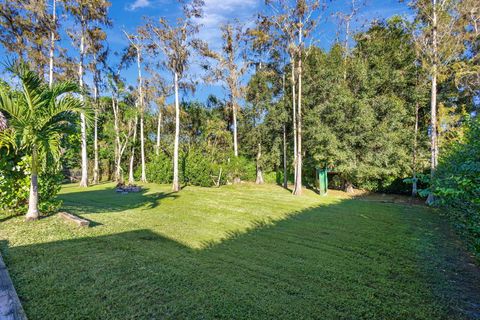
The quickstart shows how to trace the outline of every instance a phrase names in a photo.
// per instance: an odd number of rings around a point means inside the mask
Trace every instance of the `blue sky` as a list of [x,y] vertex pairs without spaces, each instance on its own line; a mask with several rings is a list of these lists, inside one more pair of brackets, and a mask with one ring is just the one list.
[[[122,32],[123,27],[132,33],[143,21],[142,17],[157,17],[164,16],[173,20],[180,12],[178,2],[174,0],[113,0],[110,13],[114,26],[108,33],[110,45],[113,50],[120,50],[127,45],[127,41]],[[213,47],[218,47],[220,43],[220,32],[219,28],[221,24],[233,19],[237,19],[247,25],[253,21],[256,13],[264,9],[264,0],[205,0],[204,17],[199,21],[202,25],[199,36]],[[394,0],[367,0],[361,8],[353,27],[357,30],[373,19],[385,19],[397,14],[406,16],[410,14],[407,4]],[[350,4],[349,0],[334,1],[329,3],[327,11],[323,15],[318,30],[314,36],[316,43],[327,50],[335,40],[338,33],[333,16],[335,12],[348,12]],[[193,98],[203,101],[211,93],[222,96],[223,92],[220,86],[208,86],[200,85]],[[125,76],[131,84],[137,79],[134,67],[125,71]]]
[[[111,0],[109,15],[113,22],[113,27],[107,30],[108,44],[112,52],[120,52],[129,44],[122,30],[133,33],[138,26],[144,23],[144,17],[156,18],[163,17],[173,20],[181,14],[180,7],[177,0]],[[255,14],[264,9],[264,0],[205,0],[204,15],[198,22],[202,25],[199,37],[207,41],[212,48],[218,48],[221,43],[220,26],[224,23],[236,19],[247,26],[254,21]],[[376,19],[385,19],[395,15],[409,16],[410,12],[406,3],[395,0],[363,0],[364,2],[353,25],[353,30],[359,30],[369,21]],[[316,44],[327,50],[335,40],[338,32],[334,18],[335,12],[348,12],[351,0],[330,1],[327,10],[323,14],[317,31],[313,36]],[[183,96],[187,99],[193,99],[204,101],[211,93],[223,98],[224,92],[220,85],[199,85],[194,96]],[[134,65],[121,73],[129,84],[136,85],[137,77],[136,69]],[[70,40],[66,37],[61,42],[62,47],[71,47]],[[77,54],[77,48],[68,50],[73,55]],[[170,74],[165,74],[166,80],[170,81]],[[86,83],[90,81],[91,77],[86,75]],[[193,72],[199,68],[192,67]],[[2,48],[0,53],[4,53]]]

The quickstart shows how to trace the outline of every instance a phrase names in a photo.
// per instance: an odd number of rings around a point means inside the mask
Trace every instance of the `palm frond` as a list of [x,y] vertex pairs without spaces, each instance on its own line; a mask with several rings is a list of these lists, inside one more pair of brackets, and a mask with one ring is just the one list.
[[15,130],[12,128],[7,128],[4,130],[0,131],[0,148],[6,148],[9,153],[12,148],[13,150],[17,149],[17,142],[16,140],[17,136]]
[[68,94],[64,94],[57,99],[53,100],[53,104],[49,104],[48,108],[45,108],[42,117],[44,120],[39,123],[40,131],[47,129],[50,126],[58,122],[66,121],[71,123],[75,122],[79,114],[82,113],[87,114],[86,118],[90,121],[91,117],[88,108],[85,108],[84,103],[79,99]]
[[30,120],[31,112],[25,108],[23,104],[13,100],[8,92],[1,88],[0,89],[0,111],[2,111],[14,121],[16,121],[22,124],[26,124]]
[[42,94],[45,91],[46,87],[42,80],[36,73],[32,71],[26,63],[17,61],[10,64],[6,69],[11,72],[20,79],[23,88],[22,92],[24,96],[26,102],[29,108],[31,113],[35,113],[36,109],[38,109],[48,102],[47,100],[43,99]]
[[58,160],[60,156],[60,145],[61,137],[66,133],[73,131],[80,113],[86,114],[87,119],[92,119],[91,112],[80,99],[73,95],[79,93],[78,86],[72,82],[63,82],[56,84],[51,88],[45,85],[38,75],[31,71],[25,63],[12,63],[6,68],[21,80],[22,88],[21,94],[12,94],[8,91],[0,89],[0,110],[9,118],[9,125],[7,129],[0,132],[0,146],[17,149],[24,149],[27,153],[37,149],[45,160],[48,157]]
[[63,96],[56,101],[57,109],[69,110],[77,114],[83,114],[86,119],[87,125],[91,125],[93,121],[94,117],[94,112],[93,108],[84,102],[84,101],[72,96]]

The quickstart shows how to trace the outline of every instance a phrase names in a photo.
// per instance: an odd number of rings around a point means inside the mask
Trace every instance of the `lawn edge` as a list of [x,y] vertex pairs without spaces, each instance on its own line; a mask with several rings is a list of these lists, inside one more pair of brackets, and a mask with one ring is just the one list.
[[28,320],[22,306],[20,300],[14,287],[6,266],[0,252],[0,319],[19,320]]

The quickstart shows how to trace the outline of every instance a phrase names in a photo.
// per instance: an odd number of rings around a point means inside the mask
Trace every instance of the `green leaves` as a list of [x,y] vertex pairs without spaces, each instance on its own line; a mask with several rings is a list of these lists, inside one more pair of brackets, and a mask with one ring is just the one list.
[[[472,246],[480,237],[480,142],[478,138],[480,135],[480,120],[476,117],[468,120],[465,124],[466,130],[464,140],[460,142],[454,142],[445,148],[443,155],[440,160],[432,185],[435,194],[439,199],[440,204],[450,209],[448,212],[450,217],[460,227],[460,231],[469,239]],[[480,243],[477,242],[476,253],[480,255]]]
[[9,126],[7,130],[3,130],[0,134],[0,146],[7,146],[12,149],[23,150],[29,153],[33,148],[37,148],[43,157],[50,156],[54,159],[58,159],[60,154],[60,140],[63,134],[71,131],[78,113],[83,112],[89,117],[90,112],[84,106],[80,99],[73,95],[79,93],[78,86],[72,82],[63,82],[55,84],[51,89],[41,80],[39,76],[29,69],[27,64],[20,62],[9,63],[7,69],[20,80],[22,90],[21,93],[11,92],[5,86],[0,87],[0,110],[6,114]]
[[[416,96],[411,93],[416,77],[411,39],[404,25],[398,19],[373,25],[370,29],[357,36],[357,45],[346,58],[341,45],[335,45],[328,53],[318,49],[311,50],[305,62],[305,147],[307,151],[306,165],[332,166],[342,179],[350,180],[358,187],[377,189],[389,184],[396,178],[402,178],[411,174],[411,163],[415,113],[414,108]],[[421,94],[426,95],[425,89]],[[427,131],[423,126],[421,130]]]

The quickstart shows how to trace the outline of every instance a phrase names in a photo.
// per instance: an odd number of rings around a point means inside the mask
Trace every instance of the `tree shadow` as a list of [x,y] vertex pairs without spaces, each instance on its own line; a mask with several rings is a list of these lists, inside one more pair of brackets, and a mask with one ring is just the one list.
[[160,205],[161,201],[168,198],[176,199],[180,195],[173,192],[165,192],[149,193],[149,188],[143,187],[141,191],[124,194],[115,192],[115,187],[107,189],[95,190],[85,190],[63,194],[59,195],[59,199],[63,201],[62,209],[77,214],[83,215],[93,213],[120,212],[143,207],[146,209],[153,209]]
[[26,214],[22,213],[2,213],[4,212],[0,213],[0,222],[5,222],[11,219],[19,217]]
[[[107,235],[22,246],[10,247],[4,242],[0,244],[19,296],[30,319],[83,319],[95,317],[106,319],[184,319],[412,319],[467,319],[466,312],[479,312],[472,304],[480,300],[479,289],[474,286],[480,282],[478,268],[466,268],[467,258],[460,254],[456,244],[435,231],[439,226],[437,219],[399,205],[395,213],[375,214],[374,209],[355,200],[346,200],[339,203],[291,213],[284,221],[256,221],[247,232],[230,231],[221,242],[206,242],[201,249],[190,248],[161,234],[145,229]],[[439,254],[434,248],[442,248]]]

